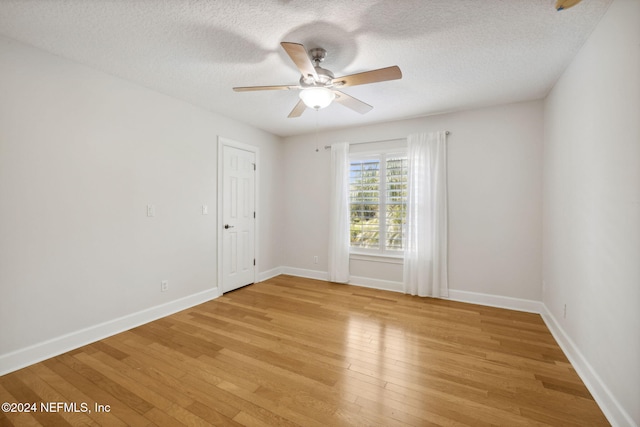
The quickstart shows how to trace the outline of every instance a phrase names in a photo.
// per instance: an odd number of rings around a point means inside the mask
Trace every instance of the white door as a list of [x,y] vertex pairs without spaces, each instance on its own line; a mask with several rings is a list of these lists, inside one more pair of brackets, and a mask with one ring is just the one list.
[[222,291],[227,292],[249,284],[253,283],[255,278],[255,175],[256,153],[227,145],[223,145],[222,154],[222,224]]

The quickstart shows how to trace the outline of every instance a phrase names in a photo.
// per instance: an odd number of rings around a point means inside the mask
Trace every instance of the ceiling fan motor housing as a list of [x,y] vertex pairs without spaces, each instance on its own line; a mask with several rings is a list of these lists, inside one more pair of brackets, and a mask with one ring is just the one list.
[[334,74],[330,71],[319,66],[320,63],[324,61],[327,51],[323,48],[313,48],[308,51],[311,59],[315,64],[314,68],[318,77],[317,81],[310,75],[301,77],[300,81],[301,87],[328,86],[334,78]]
[[331,71],[315,65],[315,69],[319,79],[315,80],[311,75],[307,76],[302,76],[300,79],[300,85],[303,87],[310,87],[319,86],[323,87],[325,86],[329,86],[331,82],[334,78],[334,75]]

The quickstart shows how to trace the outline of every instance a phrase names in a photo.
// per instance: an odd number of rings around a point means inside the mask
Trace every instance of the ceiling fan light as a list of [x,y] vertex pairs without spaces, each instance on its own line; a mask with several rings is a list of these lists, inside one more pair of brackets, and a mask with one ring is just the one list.
[[310,87],[302,90],[299,95],[300,98],[304,103],[307,107],[315,109],[321,109],[327,107],[335,98],[334,92],[324,87]]

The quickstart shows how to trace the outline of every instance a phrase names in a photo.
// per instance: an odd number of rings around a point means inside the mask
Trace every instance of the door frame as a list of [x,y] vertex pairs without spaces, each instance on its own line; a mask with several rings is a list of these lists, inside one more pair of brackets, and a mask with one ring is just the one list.
[[254,175],[254,209],[256,213],[253,244],[256,263],[254,267],[254,283],[258,283],[259,249],[258,243],[259,230],[257,218],[260,218],[259,213],[259,185],[260,181],[259,176],[260,168],[259,161],[259,147],[254,146],[236,141],[222,136],[218,136],[217,169],[217,228],[216,232],[217,250],[217,282],[218,296],[223,295],[223,288],[222,284],[223,278],[223,247],[222,230],[224,226],[223,211],[223,170],[224,166],[223,161],[223,150],[225,146],[243,150],[254,153],[256,166],[256,172]]

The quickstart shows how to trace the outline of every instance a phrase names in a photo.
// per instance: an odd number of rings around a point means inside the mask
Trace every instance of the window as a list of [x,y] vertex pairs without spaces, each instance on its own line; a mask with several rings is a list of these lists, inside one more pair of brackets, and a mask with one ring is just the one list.
[[363,156],[352,156],[350,160],[349,186],[350,196],[349,204],[350,214],[350,245],[353,251],[358,252],[386,255],[401,255],[403,250],[403,234],[406,216],[407,180],[407,158],[405,153],[386,153],[382,154]]

